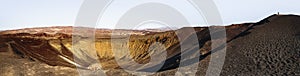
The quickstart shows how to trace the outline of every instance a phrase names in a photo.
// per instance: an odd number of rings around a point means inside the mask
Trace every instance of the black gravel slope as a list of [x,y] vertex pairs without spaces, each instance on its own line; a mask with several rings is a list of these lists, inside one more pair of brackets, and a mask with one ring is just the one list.
[[249,30],[249,34],[238,38],[228,43],[226,58],[221,75],[259,75],[300,75],[300,17],[293,15],[275,16],[275,15],[267,19],[264,23],[256,24],[253,29]]

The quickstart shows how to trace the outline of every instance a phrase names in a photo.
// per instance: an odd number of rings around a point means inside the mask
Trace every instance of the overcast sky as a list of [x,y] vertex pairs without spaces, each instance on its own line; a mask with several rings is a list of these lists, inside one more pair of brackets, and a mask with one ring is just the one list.
[[[34,27],[55,26],[67,26],[75,24],[76,17],[83,0],[26,0],[0,0],[0,30],[14,29],[30,27]],[[256,22],[270,15],[278,12],[288,14],[300,14],[300,0],[214,0],[220,12],[224,25],[229,25],[229,24],[249,22]],[[106,26],[103,28],[116,28],[107,26]],[[194,24],[197,25],[204,25],[202,24]]]

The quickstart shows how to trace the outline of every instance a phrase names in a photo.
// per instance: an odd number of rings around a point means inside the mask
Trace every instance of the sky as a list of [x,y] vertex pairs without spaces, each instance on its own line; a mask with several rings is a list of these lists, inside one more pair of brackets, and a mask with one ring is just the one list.
[[[80,8],[84,0],[26,0],[0,0],[0,30],[5,30],[25,28],[34,27],[60,26],[69,26],[74,25],[77,16]],[[239,23],[252,22],[256,22],[272,14],[279,12],[282,14],[293,14],[300,15],[300,0],[213,0],[215,3],[219,11],[224,25],[235,24]],[[99,26],[99,28],[119,28],[115,27],[109,25],[109,21],[105,22],[104,20],[103,24],[107,23],[107,26]],[[178,5],[175,7],[185,7],[182,5],[180,5],[180,0],[178,2],[173,0],[172,0],[174,4]],[[129,1],[123,0],[114,0],[117,1],[122,1],[118,3],[124,3],[123,5],[128,4],[130,5]],[[115,10],[121,10],[127,7],[121,7]],[[196,17],[193,17],[187,16],[192,19],[196,19]],[[199,24],[195,23],[194,25],[206,25],[204,24]],[[118,14],[118,12],[115,12],[111,14]],[[112,20],[117,21],[113,17]],[[147,28],[146,26],[142,28]],[[106,15],[109,16],[111,15]]]

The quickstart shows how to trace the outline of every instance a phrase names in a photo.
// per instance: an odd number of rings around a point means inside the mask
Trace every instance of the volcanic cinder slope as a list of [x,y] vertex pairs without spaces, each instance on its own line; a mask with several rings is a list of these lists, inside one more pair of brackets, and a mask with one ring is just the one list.
[[227,51],[226,59],[224,67],[222,71],[221,75],[271,75],[269,74],[276,75],[300,75],[300,17],[293,15],[281,15],[277,16],[272,16],[267,19],[267,23],[259,23],[255,25],[252,29],[248,31],[248,35],[238,38],[229,43]]
[[[153,66],[137,66],[129,62],[117,63],[115,59],[123,59],[127,57],[131,58],[136,62],[142,64],[150,63],[151,56],[160,56],[153,53],[167,53],[166,58],[162,68],[156,73],[153,75],[174,75],[180,63],[180,57],[181,53],[199,51],[201,55],[200,57],[200,61],[192,64],[200,63],[199,68],[195,69],[199,75],[205,75],[211,54],[215,53],[210,51],[211,49],[211,41],[209,29],[208,27],[185,27],[180,29],[174,30],[149,31],[145,30],[115,30],[101,29],[83,28],[75,27],[79,29],[83,29],[84,35],[81,33],[74,33],[73,27],[47,27],[43,28],[33,28],[4,31],[0,32],[0,55],[1,75],[61,75],[63,76],[68,75],[72,76],[78,74],[75,67],[78,67],[83,70],[90,70],[94,68],[98,68],[97,66],[101,65],[107,75],[131,75],[124,70],[118,65],[124,65],[130,68],[150,68]],[[222,70],[221,75],[267,75],[271,74],[284,75],[300,75],[300,62],[299,31],[300,17],[295,15],[273,15],[259,22],[255,23],[236,24],[225,27],[226,31],[227,50],[225,63]],[[196,45],[192,42],[187,46],[191,49],[199,47],[199,49],[193,50],[185,50],[181,52],[180,42],[188,42],[194,33],[197,36]],[[179,39],[177,34],[181,34],[183,38]],[[215,26],[212,28],[223,28],[220,26]],[[159,42],[162,45],[152,45]],[[129,51],[129,54],[117,54],[120,53],[125,53]],[[93,65],[100,62],[102,62],[98,65]],[[196,31],[190,32],[191,29]],[[145,70],[139,69],[142,71],[147,71]],[[160,63],[159,61],[155,63]]]

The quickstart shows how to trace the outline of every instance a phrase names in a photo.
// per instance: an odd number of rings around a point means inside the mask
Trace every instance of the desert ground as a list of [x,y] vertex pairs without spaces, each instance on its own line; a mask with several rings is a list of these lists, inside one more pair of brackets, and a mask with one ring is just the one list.
[[[0,31],[0,76],[65,76],[94,75],[99,75],[97,69],[101,68],[107,76],[130,76],[133,75],[123,70],[119,65],[123,65],[130,68],[137,68],[143,72],[150,72],[147,70],[138,68],[152,68],[156,66],[138,66],[130,62],[125,62],[117,63],[115,59],[122,59],[130,57],[136,62],[140,64],[163,64],[162,68],[161,68],[150,76],[173,76],[178,70],[181,61],[191,63],[187,65],[199,64],[197,68],[190,68],[185,70],[196,71],[196,76],[201,76],[206,75],[211,57],[216,52],[210,51],[216,49],[211,48],[212,40],[220,40],[224,39],[226,42],[226,47],[220,47],[226,49],[224,65],[222,67],[220,74],[215,74],[220,76],[237,75],[247,76],[250,75],[300,75],[300,16],[294,15],[272,15],[258,22],[252,23],[233,24],[225,27],[217,26],[211,26],[215,28],[225,28],[226,36],[225,38],[212,39],[209,31],[209,27],[186,27],[175,30],[125,30],[119,29],[115,30],[105,29],[96,29],[96,31],[90,31],[92,28],[78,28],[81,29],[86,29],[79,32],[87,32],[85,36],[80,33],[74,33],[73,27],[54,27],[32,28]],[[200,53],[197,60],[200,62],[190,62],[189,60],[181,60],[181,54],[195,55]],[[152,63],[150,63],[152,55],[157,56],[161,56],[162,52],[166,54],[165,60]],[[187,48],[182,48],[180,42],[186,43]],[[115,54],[116,50],[119,53],[125,53],[129,50],[129,54]],[[193,34],[197,37],[196,41],[192,40]],[[155,43],[159,43],[163,45],[152,45]],[[190,28],[194,30],[194,32],[190,32]],[[181,35],[182,38],[178,38],[178,34]],[[94,40],[91,42],[88,40]],[[97,64],[95,68],[95,63]]]

